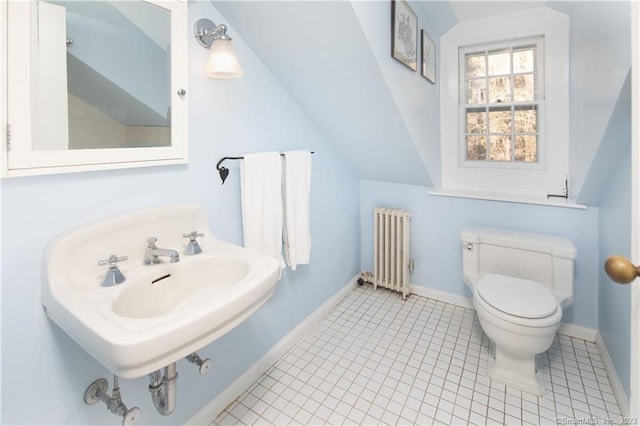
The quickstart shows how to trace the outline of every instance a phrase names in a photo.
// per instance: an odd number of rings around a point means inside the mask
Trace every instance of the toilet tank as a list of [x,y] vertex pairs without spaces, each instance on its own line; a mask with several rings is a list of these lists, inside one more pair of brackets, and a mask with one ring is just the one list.
[[552,291],[563,308],[572,303],[573,287],[573,262],[576,256],[576,248],[570,240],[564,237],[513,231],[503,229],[479,227],[471,227],[461,230],[461,236],[463,255],[463,274],[465,283],[472,289],[483,275],[489,273],[495,273],[540,282],[546,286]]

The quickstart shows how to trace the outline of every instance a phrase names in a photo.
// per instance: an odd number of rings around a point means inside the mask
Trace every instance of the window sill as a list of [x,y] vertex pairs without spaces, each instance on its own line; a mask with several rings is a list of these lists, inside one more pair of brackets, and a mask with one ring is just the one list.
[[587,205],[583,204],[579,204],[572,200],[566,200],[562,198],[554,198],[548,199],[544,196],[529,194],[519,194],[464,190],[442,189],[428,191],[428,195],[439,196],[494,201],[516,203],[539,205],[555,207],[578,209],[587,209]]

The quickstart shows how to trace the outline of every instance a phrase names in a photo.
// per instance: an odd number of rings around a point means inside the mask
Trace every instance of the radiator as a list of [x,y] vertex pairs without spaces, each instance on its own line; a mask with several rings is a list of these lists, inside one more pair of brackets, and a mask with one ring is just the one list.
[[373,278],[374,290],[379,286],[396,291],[401,292],[404,300],[410,294],[409,275],[413,265],[410,255],[410,212],[402,210],[382,207],[375,207],[374,212],[374,263]]

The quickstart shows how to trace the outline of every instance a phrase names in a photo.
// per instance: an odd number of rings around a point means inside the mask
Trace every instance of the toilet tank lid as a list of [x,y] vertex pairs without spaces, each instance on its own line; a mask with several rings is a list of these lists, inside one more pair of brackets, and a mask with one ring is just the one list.
[[480,243],[519,249],[550,254],[555,257],[570,259],[575,259],[577,252],[575,247],[569,238],[543,234],[532,233],[485,227],[468,227],[461,230],[461,239],[463,243],[471,243],[476,244]]

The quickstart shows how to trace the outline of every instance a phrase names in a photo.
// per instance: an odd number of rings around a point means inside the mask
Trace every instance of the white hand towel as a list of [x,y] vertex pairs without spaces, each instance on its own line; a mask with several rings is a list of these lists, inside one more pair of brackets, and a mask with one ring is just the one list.
[[282,185],[282,161],[279,152],[264,152],[266,153],[245,154],[241,167],[241,188],[244,246],[256,250],[267,255],[280,258],[282,263],[282,226],[283,220]]
[[285,254],[287,262],[292,270],[296,270],[296,266],[300,264],[308,264],[310,260],[311,241],[310,226],[310,192],[311,170],[311,153],[307,151],[288,151],[284,153],[285,158],[284,187],[285,221],[283,237],[285,245]]

